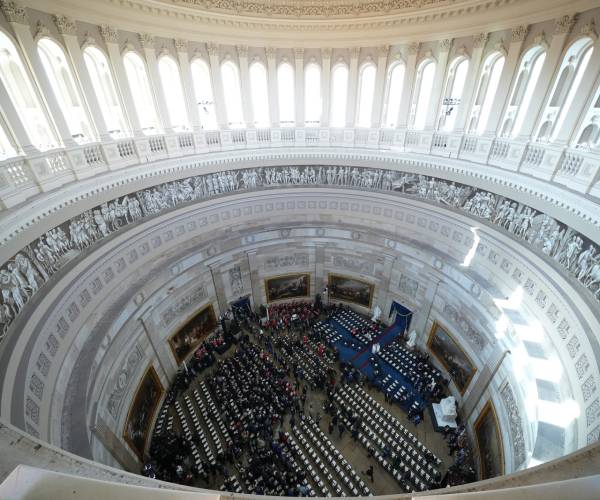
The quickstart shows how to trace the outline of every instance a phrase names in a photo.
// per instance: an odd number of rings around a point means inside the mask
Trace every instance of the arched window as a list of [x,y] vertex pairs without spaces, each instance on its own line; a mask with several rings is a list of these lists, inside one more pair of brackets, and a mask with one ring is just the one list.
[[178,65],[172,57],[164,55],[158,60],[158,68],[165,99],[168,110],[172,128],[177,131],[188,130],[189,125],[182,84]]
[[251,89],[254,124],[257,127],[267,127],[270,125],[267,71],[263,63],[255,62],[250,65],[249,72],[250,85]]
[[358,106],[356,118],[356,125],[360,127],[370,127],[372,123],[372,110],[375,87],[376,72],[376,68],[374,64],[367,64],[362,69],[360,73],[358,99]]
[[295,100],[294,70],[290,63],[284,62],[279,65],[278,70],[277,70],[279,110],[280,126],[293,126],[295,122]]
[[[579,85],[592,54],[592,39],[588,37],[581,37],[571,44],[566,50],[552,87],[549,100],[542,114],[542,120],[536,135],[536,140],[543,142],[554,140],[577,92]],[[589,123],[589,109],[588,115],[582,123]]]
[[221,65],[221,73],[228,123],[229,127],[234,128],[241,128],[245,126],[243,112],[239,74],[237,66],[233,62],[228,60]]
[[384,117],[384,127],[393,128],[397,125],[398,116],[401,102],[405,70],[405,65],[402,63],[397,63],[393,65],[388,73],[386,93],[387,97],[385,106]]
[[469,132],[481,134],[485,129],[494,100],[500,79],[505,60],[505,57],[499,52],[494,52],[485,59],[482,72],[479,79],[475,103],[471,112]]
[[424,60],[418,68],[414,96],[412,106],[412,128],[416,130],[422,130],[424,127],[429,106],[434,80],[436,64],[433,60]]
[[72,136],[77,142],[88,142],[94,139],[94,135],[87,111],[84,107],[83,102],[76,88],[75,81],[63,50],[56,42],[47,38],[43,38],[38,41],[38,52],[50,84],[61,109]]
[[599,128],[598,123],[600,123],[600,78],[597,83],[595,93],[585,114],[582,115],[578,132],[574,138],[576,139],[575,146],[582,148],[590,148],[600,146],[598,139]]
[[321,71],[319,65],[312,63],[307,65],[305,72],[305,122],[306,126],[319,126],[321,120],[322,108],[321,85]]
[[597,124],[593,123],[589,123],[582,131],[577,142],[576,146],[582,148],[589,148],[593,147],[597,144],[600,137],[600,129]]
[[346,123],[346,107],[347,101],[348,79],[349,74],[347,66],[343,64],[337,64],[332,71],[331,96],[331,101],[330,122],[332,127],[345,127]]
[[541,46],[537,46],[526,51],[521,60],[517,74],[518,76],[510,94],[509,105],[505,113],[502,131],[502,136],[516,136],[519,132],[528,110],[528,108],[541,72],[546,55],[546,53]]
[[91,79],[95,94],[99,103],[106,126],[110,135],[114,137],[122,137],[127,135],[128,129],[121,106],[118,99],[115,85],[108,62],[104,54],[96,47],[90,46],[85,49],[83,53],[85,63]]
[[0,115],[0,160],[16,156],[17,152],[14,145],[16,143],[10,139],[7,130],[9,130],[4,118]]
[[154,134],[158,132],[160,128],[154,100],[145,65],[143,60],[136,52],[128,51],[123,57],[123,61],[129,85],[133,98],[140,125],[144,133],[149,134]]
[[192,61],[190,65],[195,97],[199,110],[201,124],[204,129],[214,129],[218,128],[215,109],[213,91],[211,77],[209,68],[206,62],[201,59],[197,58]]
[[0,31],[0,76],[13,104],[18,112],[24,127],[32,144],[42,151],[58,146],[58,141],[36,94],[33,86],[15,46],[8,36]]
[[451,63],[446,82],[445,91],[440,114],[440,119],[438,124],[438,128],[448,132],[453,130],[461,100],[469,66],[469,61],[464,57],[458,57]]

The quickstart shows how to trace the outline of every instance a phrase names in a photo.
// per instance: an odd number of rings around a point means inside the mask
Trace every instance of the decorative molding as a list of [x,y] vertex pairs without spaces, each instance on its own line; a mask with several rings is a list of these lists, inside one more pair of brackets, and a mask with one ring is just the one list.
[[513,469],[516,470],[523,464],[526,459],[526,449],[520,410],[511,387],[508,382],[501,388],[500,394],[508,416],[512,445],[514,466]]
[[38,21],[36,25],[35,38],[46,37],[50,35],[50,31],[47,26],[46,26],[40,21]]
[[489,34],[484,32],[478,34],[473,36],[473,47],[476,48],[481,48],[485,46],[489,38]]
[[342,17],[368,15],[382,15],[409,10],[421,10],[427,7],[433,7],[451,5],[457,0],[371,0],[367,2],[355,0],[321,0],[317,2],[300,2],[293,0],[172,0],[173,3],[208,11],[230,13],[241,16],[257,16],[291,18]]
[[572,15],[565,15],[555,20],[555,34],[568,34],[572,29],[577,19],[577,13]]
[[418,42],[413,42],[409,44],[407,50],[409,55],[415,55],[418,53],[420,45]]
[[418,281],[409,277],[402,273],[398,285],[399,290],[404,294],[414,299],[418,293],[419,285]]
[[248,46],[246,45],[237,45],[236,47],[237,53],[239,58],[247,58],[248,56]]
[[54,15],[53,19],[58,31],[62,35],[77,35],[77,30],[75,21],[69,17],[64,15]]
[[172,305],[162,312],[161,317],[162,324],[167,327],[178,318],[182,317],[182,314],[193,306],[198,304],[201,300],[205,299],[208,295],[205,285],[203,284],[198,285],[183,297],[178,299],[176,303]]
[[519,25],[519,26],[512,28],[511,41],[511,43],[519,42],[523,42],[525,39],[529,31],[529,27],[526,25]]
[[215,43],[210,42],[206,44],[207,51],[209,55],[209,57],[219,56],[219,45]]
[[146,33],[139,33],[139,39],[141,46],[145,49],[154,49],[155,47],[155,39],[153,35]]
[[479,354],[486,348],[488,344],[487,340],[477,331],[460,311],[450,304],[445,303],[443,310],[446,319],[452,323],[469,342],[475,351]]
[[28,21],[27,14],[25,8],[20,5],[14,1],[0,0],[0,9],[2,11],[8,22],[13,23],[28,25]]
[[177,38],[175,39],[174,40],[174,44],[176,48],[177,52],[185,52],[187,51],[188,41],[185,39]]
[[118,419],[123,399],[127,394],[129,385],[140,363],[144,358],[144,351],[140,345],[136,344],[131,352],[127,356],[122,365],[115,380],[114,385],[107,402],[107,409],[109,414],[116,420]]
[[388,55],[390,46],[388,45],[382,45],[377,47],[377,52],[379,57],[387,57]]
[[118,43],[118,30],[110,25],[102,24],[99,28],[101,34],[106,44],[107,43]]
[[333,266],[344,269],[349,270],[361,274],[374,275],[374,263],[367,260],[361,259],[355,257],[344,255],[337,254],[333,256],[332,260]]
[[360,47],[351,47],[349,50],[351,60],[352,59],[358,59],[360,52]]
[[265,50],[265,52],[267,59],[273,59],[275,58],[277,53],[277,49],[274,47],[266,47]]
[[590,21],[583,25],[580,32],[583,35],[588,36],[592,38],[597,38],[597,32],[596,32],[594,19],[592,18]]
[[[267,271],[281,268],[294,267],[298,267],[307,268],[309,264],[309,255],[305,253],[297,254],[276,257],[267,257],[264,263],[264,267]],[[282,235],[283,239],[288,236]]]
[[298,60],[302,60],[304,56],[304,48],[294,48],[293,50],[295,59]]
[[333,52],[331,48],[323,48],[322,50],[321,48],[322,58],[325,59],[331,59],[332,53]]
[[439,44],[440,50],[443,52],[448,52],[450,49],[452,45],[452,39],[444,39],[439,42]]

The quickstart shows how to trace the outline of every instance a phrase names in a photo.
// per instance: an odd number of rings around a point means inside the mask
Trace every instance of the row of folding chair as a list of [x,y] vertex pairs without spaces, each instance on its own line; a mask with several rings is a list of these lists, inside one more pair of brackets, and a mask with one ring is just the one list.
[[156,423],[154,429],[154,433],[158,434],[162,434],[164,430],[165,422],[166,424],[167,420],[169,405],[164,404],[161,409],[157,418]]
[[320,334],[324,336],[326,341],[331,345],[340,342],[342,339],[342,335],[324,321],[321,321],[314,326],[313,329],[315,332]]
[[[193,436],[182,408],[179,401],[175,401],[174,405],[185,437],[191,444],[196,465],[199,465],[201,458],[199,452],[193,448],[196,448],[195,443],[193,440]],[[200,425],[199,420],[195,412],[190,412],[192,416],[192,420],[195,428],[196,434],[201,441],[205,456],[211,464],[216,464],[216,460],[203,431]],[[190,401],[188,400],[186,400],[186,404]],[[198,453],[194,453],[195,450]]]
[[[194,390],[193,394],[200,412],[204,424],[210,435],[218,456],[218,454],[223,454],[224,450],[217,432],[213,424],[208,415],[208,413],[202,401],[199,397],[197,390]],[[192,416],[193,421],[198,432],[203,431],[196,412],[188,395],[183,396],[189,412]]]
[[[354,318],[349,318],[339,314],[332,317],[333,320],[343,327],[347,331],[349,336],[363,344],[368,344],[372,342],[377,335],[377,332],[369,330],[369,334],[367,335],[360,330],[365,327],[361,322],[357,322]],[[359,329],[356,335],[352,335],[352,330],[355,328]]]
[[232,445],[233,442],[225,425],[221,417],[219,410],[216,405],[204,380],[200,385],[202,391],[206,400],[213,419],[217,424],[228,446]]
[[371,494],[370,490],[345,458],[331,442],[329,439],[312,419],[308,418],[301,421],[301,427],[312,441],[312,444],[320,450],[322,455],[328,460],[330,465],[337,473],[343,483],[354,496],[367,496]]
[[[423,491],[435,482],[435,469],[426,461],[425,457],[418,456],[413,448],[414,457],[407,449],[407,443],[399,433],[383,426],[376,422],[362,408],[352,406],[349,401],[338,398],[340,403],[362,417],[359,434],[359,439],[365,447],[371,447],[374,451],[374,457],[404,488],[406,484],[404,479],[409,478],[417,491]],[[381,453],[387,446],[390,454],[387,458]],[[395,468],[391,461],[396,456],[400,457]],[[347,424],[350,425],[349,419],[343,417]]]
[[219,489],[221,491],[225,491],[235,493],[243,493],[243,490],[236,476],[230,476],[224,480],[224,482]]
[[360,398],[367,402],[369,407],[376,417],[399,430],[407,439],[408,443],[420,452],[433,456],[433,461],[436,465],[440,465],[443,462],[431,452],[407,429],[390,413],[364,390],[364,388],[346,385],[341,389],[344,391],[349,391],[356,398]]
[[[297,443],[293,442],[294,451],[297,451],[303,462],[304,462],[305,468],[311,476],[318,487],[321,491],[323,496],[331,497],[332,495],[329,490],[329,489],[317,471],[313,468],[313,464],[319,469],[321,474],[329,481],[331,486],[333,477],[326,465],[319,459],[317,462],[318,457],[316,452],[305,436],[298,426],[295,426],[292,431],[296,439],[299,441],[306,452],[306,455]],[[308,460],[307,455],[312,458],[312,462]],[[341,491],[339,494],[336,490],[337,497],[341,495]]]

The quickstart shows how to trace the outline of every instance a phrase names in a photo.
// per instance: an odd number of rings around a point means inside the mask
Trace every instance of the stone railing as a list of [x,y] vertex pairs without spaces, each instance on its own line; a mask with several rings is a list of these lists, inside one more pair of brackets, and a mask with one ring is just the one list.
[[[202,131],[140,137],[88,144],[66,149],[56,149],[33,155],[13,157],[0,162],[0,209],[10,208],[40,193],[46,192],[71,182],[94,176],[105,171],[112,171],[131,166],[195,154],[221,151],[286,147],[334,147],[363,148],[415,153],[464,160],[469,163],[481,164],[534,177],[585,195],[600,197],[600,153],[548,144],[529,143],[505,139],[429,131],[385,129],[274,128]],[[527,177],[522,182],[527,185]]]

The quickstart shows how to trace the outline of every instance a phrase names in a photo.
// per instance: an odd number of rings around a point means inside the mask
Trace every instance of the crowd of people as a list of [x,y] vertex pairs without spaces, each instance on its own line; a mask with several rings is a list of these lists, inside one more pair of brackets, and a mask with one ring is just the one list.
[[[340,362],[335,348],[327,343],[318,329],[311,328],[325,313],[334,314],[337,306],[326,309],[318,302],[293,302],[269,306],[257,314],[249,309],[236,311],[234,322],[241,333],[234,338],[222,332],[204,341],[178,372],[165,404],[172,404],[179,393],[186,390],[198,375],[205,371],[204,380],[213,397],[231,440],[211,463],[207,458],[198,464],[190,459],[192,443],[175,432],[168,430],[154,436],[150,449],[150,461],[145,464],[142,474],[183,484],[212,487],[222,484],[226,487],[237,477],[241,478],[248,493],[287,496],[307,496],[311,489],[304,470],[297,466],[297,460],[285,429],[293,429],[301,419],[310,418],[319,425],[322,418],[329,434],[341,439],[347,433],[357,442],[361,426],[360,417],[336,405],[334,395],[339,384],[370,384],[374,383],[351,364]],[[465,429],[460,427],[456,432],[445,429],[444,434],[455,463],[437,483],[441,486],[461,484],[475,479]],[[440,397],[444,390],[443,384],[426,384],[417,380],[415,387],[428,401]],[[417,424],[425,418],[420,407],[417,412],[409,411],[408,418]],[[429,361],[426,355],[419,355],[417,370],[426,371]],[[373,465],[367,464],[363,473],[372,481],[376,480]],[[385,458],[390,462],[401,460],[390,450],[382,449]],[[237,349],[230,355],[216,358],[215,353],[223,353],[234,343]],[[323,394],[325,400],[310,398],[311,390]],[[367,459],[373,458],[373,450],[367,450]]]

